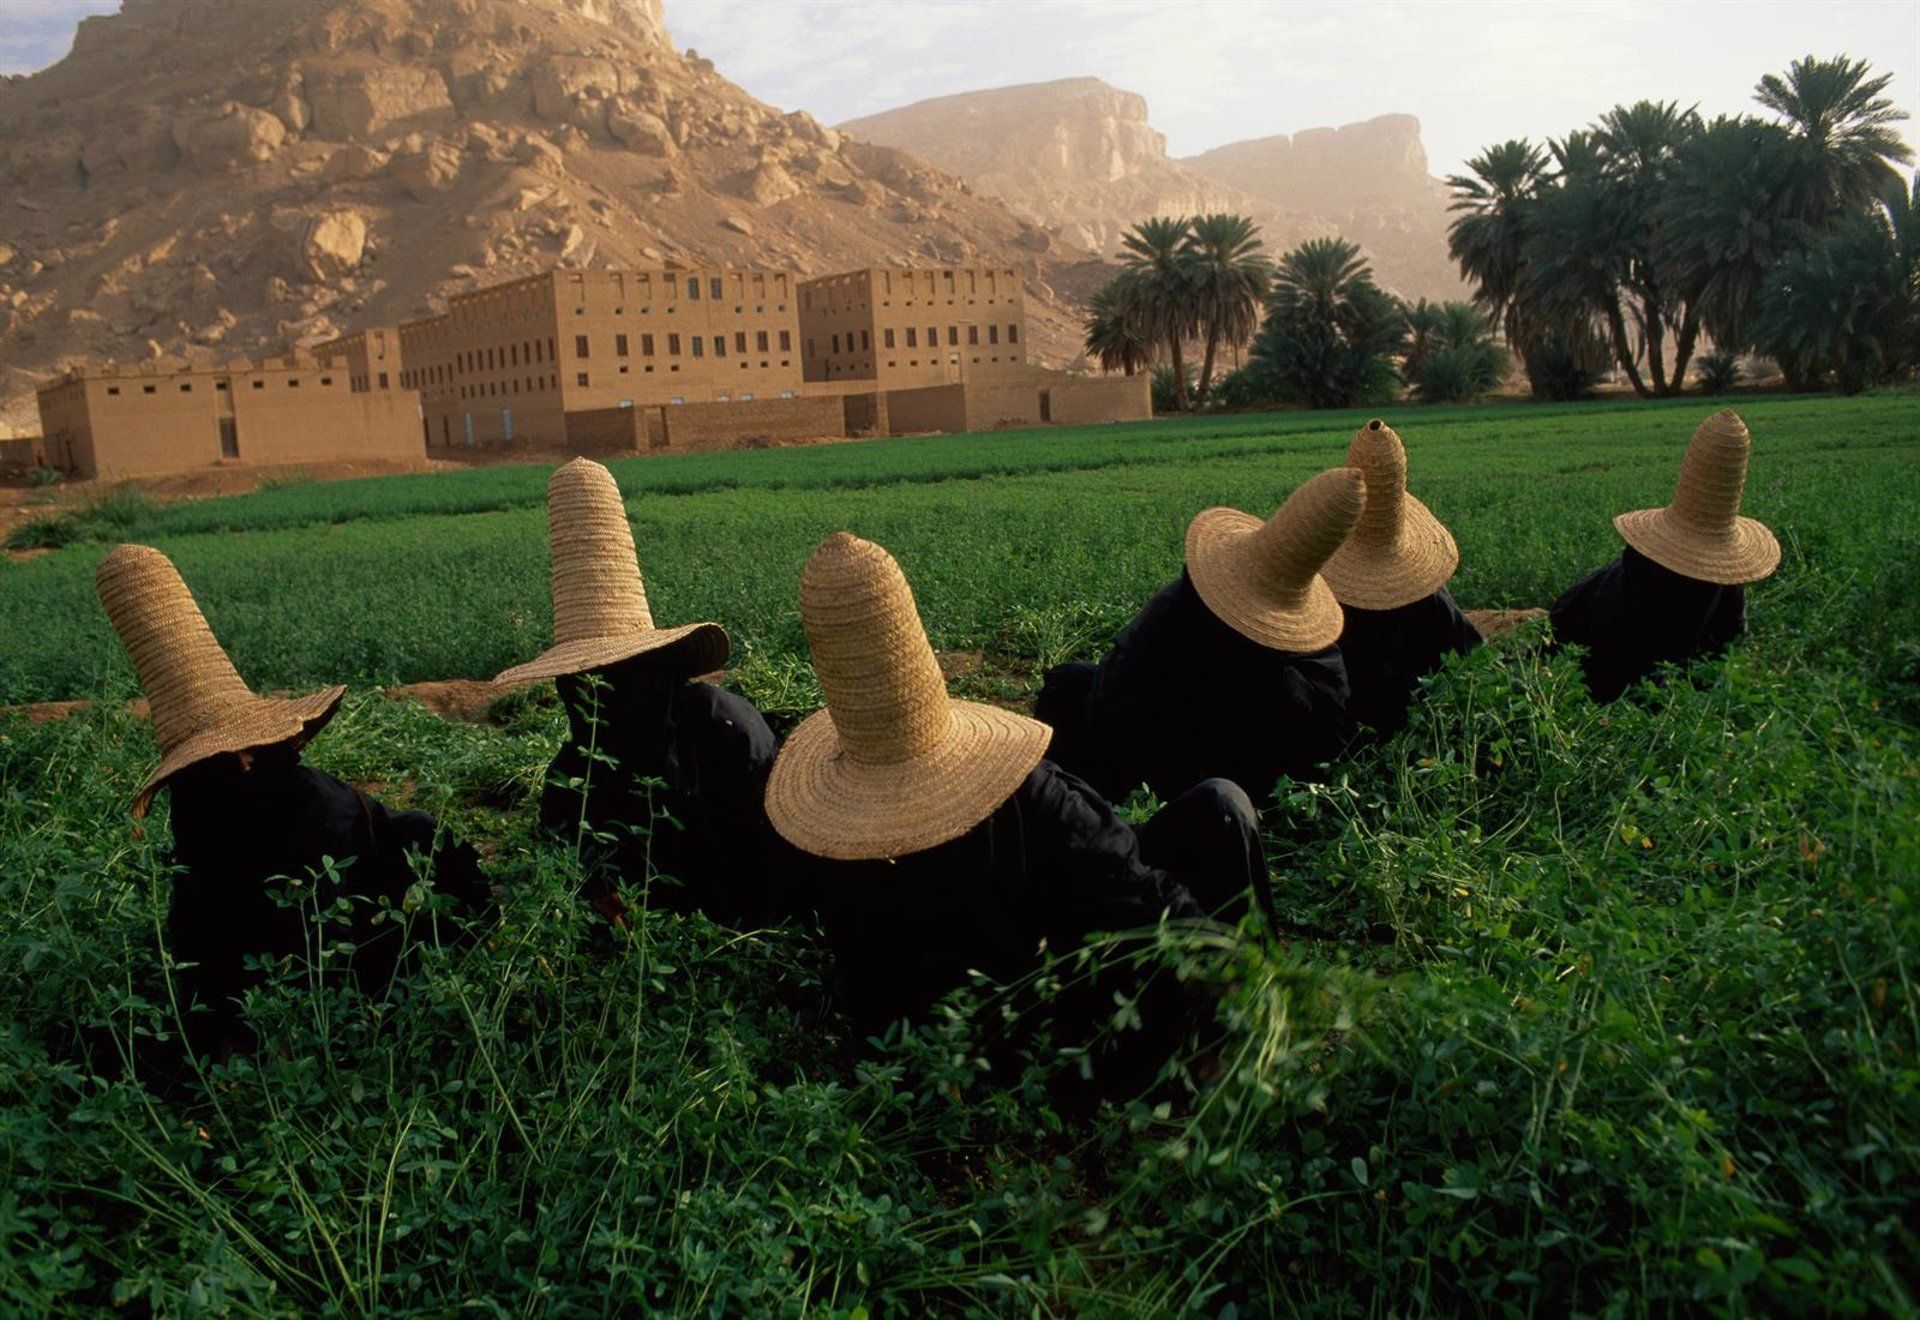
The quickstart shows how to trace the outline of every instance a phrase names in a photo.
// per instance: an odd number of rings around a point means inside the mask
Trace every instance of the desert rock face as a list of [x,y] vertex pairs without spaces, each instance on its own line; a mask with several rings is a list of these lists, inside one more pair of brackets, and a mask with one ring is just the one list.
[[1145,99],[1089,77],[936,98],[840,125],[850,136],[901,149],[954,172],[1037,224],[1056,226],[1067,238],[1101,253],[1112,253],[1125,229],[1148,215],[1232,211],[1250,215],[1260,224],[1272,253],[1319,235],[1339,233],[1365,248],[1383,283],[1406,296],[1458,296],[1462,288],[1445,252],[1446,193],[1427,173],[1417,119],[1398,114],[1338,129],[1318,129],[1235,144],[1183,160],[1168,158],[1163,136],[1150,126]]
[[810,274],[871,264],[992,261],[1017,265],[1028,279],[1030,333],[1040,360],[1064,363],[1079,353],[1073,305],[1098,278],[1086,255],[923,160],[845,140],[804,113],[783,113],[753,99],[694,53],[674,50],[658,0],[125,0],[121,14],[82,20],[69,58],[33,76],[0,81],[0,425],[33,426],[33,384],[73,361],[222,360],[439,312],[450,294],[565,264],[766,263]]

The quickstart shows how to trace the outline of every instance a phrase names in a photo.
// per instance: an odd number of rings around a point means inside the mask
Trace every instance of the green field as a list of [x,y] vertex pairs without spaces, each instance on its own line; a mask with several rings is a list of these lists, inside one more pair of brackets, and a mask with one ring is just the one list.
[[[124,809],[153,756],[146,727],[110,702],[62,724],[0,715],[0,1161],[0,1298],[23,1310],[115,1303],[162,1310],[804,1313],[1632,1313],[1661,1310],[1913,1313],[1920,1271],[1920,407],[1890,397],[1740,399],[1756,445],[1745,507],[1781,534],[1782,571],[1751,592],[1753,633],[1725,662],[1598,709],[1570,663],[1520,639],[1449,667],[1398,739],[1348,756],[1329,785],[1285,790],[1264,816],[1282,911],[1314,939],[1168,948],[1167,961],[1223,985],[1224,1041],[1139,1102],[1089,1117],[1058,1108],[1040,1059],[1019,1074],[985,1069],[962,1015],[874,1047],[848,1040],[811,941],[654,914],[615,950],[571,903],[567,858],[528,836],[534,787],[563,725],[549,689],[502,702],[491,725],[448,725],[414,706],[359,694],[308,753],[315,764],[443,815],[482,847],[503,890],[502,923],[479,948],[430,952],[400,1001],[381,1007],[283,985],[255,1006],[272,1048],[171,1099],[79,1069],[74,1045],[169,1029],[157,924],[166,899],[164,808],[136,832]],[[983,653],[966,691],[1021,702],[1049,662],[1089,656],[1178,565],[1186,520],[1215,502],[1265,511],[1310,473],[1339,462],[1359,414],[1290,414],[617,462],[658,619],[719,618],[735,636],[735,683],[785,721],[815,702],[793,595],[806,554],[827,531],[849,528],[897,553],[939,649]],[[486,676],[539,650],[547,630],[544,470],[522,468],[291,487],[134,513],[125,534],[172,554],[247,679],[265,688]],[[1464,606],[1534,605],[1617,552],[1611,513],[1666,500],[1689,431],[1716,404],[1697,401],[1399,410],[1413,487],[1458,537]],[[132,695],[131,673],[91,593],[101,542],[0,566],[0,703]]]

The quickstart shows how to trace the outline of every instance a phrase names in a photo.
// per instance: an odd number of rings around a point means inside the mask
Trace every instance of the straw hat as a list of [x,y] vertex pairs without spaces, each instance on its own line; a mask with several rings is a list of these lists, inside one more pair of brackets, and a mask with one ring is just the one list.
[[827,706],[795,728],[778,754],[764,797],[770,821],[786,840],[810,854],[838,860],[898,858],[957,838],[991,815],[1040,763],[1052,733],[1048,725],[998,708],[950,699],[903,573],[887,550],[845,532],[824,540],[807,562],[800,584],[800,611]]
[[1751,445],[1748,429],[1733,410],[1724,409],[1703,421],[1689,442],[1672,502],[1664,508],[1639,510],[1616,516],[1615,527],[1630,546],[1662,566],[1694,579],[1726,586],[1764,580],[1776,569],[1782,552],[1774,535],[1762,522],[1738,515]]
[[174,774],[213,756],[286,743],[299,747],[317,733],[334,714],[345,692],[343,685],[303,698],[285,699],[258,696],[248,688],[221,647],[175,567],[163,553],[146,546],[122,544],[105,556],[96,573],[96,589],[109,619],[132,660],[147,699],[162,761],[134,798],[133,814],[144,815],[156,790]]
[[1458,566],[1458,550],[1450,533],[1421,501],[1406,492],[1406,454],[1399,436],[1381,420],[1373,419],[1355,432],[1347,456],[1348,465],[1362,470],[1366,485],[1365,506],[1349,537],[1320,571],[1341,604],[1371,610],[1395,609],[1427,597],[1444,585]]
[[578,457],[557,469],[548,482],[548,506],[551,550],[554,645],[533,660],[500,673],[493,681],[503,685],[591,671],[684,642],[686,673],[707,673],[724,665],[729,649],[728,635],[717,623],[703,622],[658,630],[652,621],[630,527],[617,484],[605,465]]
[[1194,517],[1186,536],[1186,568],[1207,609],[1239,633],[1264,646],[1285,651],[1313,651],[1334,643],[1342,631],[1345,616],[1320,570],[1346,537],[1362,511],[1366,486],[1360,469],[1350,467],[1327,470],[1302,484],[1267,521],[1231,508],[1211,508]]

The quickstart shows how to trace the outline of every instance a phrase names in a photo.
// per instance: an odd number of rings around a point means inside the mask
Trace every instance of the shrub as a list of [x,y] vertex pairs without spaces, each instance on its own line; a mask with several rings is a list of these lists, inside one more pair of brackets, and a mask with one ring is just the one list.
[[1506,364],[1505,352],[1495,341],[1485,313],[1473,304],[1455,301],[1434,305],[1422,300],[1408,311],[1409,345],[1401,370],[1423,402],[1465,402],[1480,397],[1498,386]]
[[1258,364],[1249,362],[1224,375],[1215,383],[1209,396],[1209,402],[1224,410],[1235,410],[1256,408],[1274,403],[1280,398],[1277,386],[1269,373]]
[[1587,354],[1583,353],[1568,336],[1556,333],[1545,338],[1526,355],[1524,364],[1532,397],[1547,401],[1570,401],[1590,396],[1598,377]]
[[44,466],[36,466],[29,471],[27,480],[29,485],[35,487],[46,487],[60,483],[64,478],[64,474],[60,470]]
[[1338,238],[1311,240],[1285,255],[1280,262],[1266,320],[1254,343],[1252,360],[1274,382],[1278,397],[1316,408],[1349,407],[1391,399],[1399,378],[1394,359],[1404,351],[1407,318],[1399,301],[1373,284],[1369,264],[1356,246]]
[[1411,380],[1416,397],[1427,403],[1468,402],[1489,393],[1498,386],[1504,364],[1504,353],[1498,346],[1489,342],[1448,346],[1431,353]]
[[1709,394],[1721,394],[1726,392],[1740,379],[1740,368],[1736,354],[1726,350],[1719,350],[1700,357],[1697,367],[1697,379],[1702,391]]
[[[1152,368],[1150,383],[1151,405],[1154,413],[1158,415],[1178,412],[1172,367],[1167,364],[1158,364]],[[1185,371],[1189,398],[1195,388],[1196,374],[1189,366]]]

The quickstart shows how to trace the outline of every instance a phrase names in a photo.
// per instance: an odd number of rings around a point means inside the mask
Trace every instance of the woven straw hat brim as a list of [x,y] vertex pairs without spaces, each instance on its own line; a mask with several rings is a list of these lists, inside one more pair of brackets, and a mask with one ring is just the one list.
[[136,818],[145,814],[157,789],[174,775],[212,756],[286,744],[298,750],[320,732],[337,711],[347,689],[342,685],[302,698],[259,697],[225,711],[216,725],[194,733],[168,752],[135,797],[133,812]]
[[730,641],[723,627],[713,622],[700,622],[667,629],[645,631],[604,638],[584,638],[555,645],[533,660],[500,673],[493,681],[500,686],[583,673],[684,644],[685,654],[681,659],[689,676],[712,672],[724,666],[730,651]]
[[1782,551],[1774,534],[1760,521],[1736,515],[1730,534],[1724,537],[1704,536],[1680,523],[1664,507],[1622,513],[1614,519],[1615,528],[1629,545],[1663,567],[1697,580],[1722,585],[1738,585],[1764,580],[1777,569]]
[[1267,648],[1293,652],[1315,651],[1336,642],[1344,626],[1344,613],[1324,578],[1315,574],[1302,607],[1285,610],[1262,598],[1254,588],[1254,576],[1245,554],[1252,534],[1263,526],[1263,520],[1242,511],[1224,507],[1205,510],[1189,524],[1185,553],[1187,571],[1204,604],[1217,617],[1244,636]]
[[860,764],[843,756],[830,711],[816,712],[795,729],[779,752],[766,788],[765,803],[770,821],[783,838],[809,854],[835,860],[873,860],[903,857],[958,838],[987,818],[1008,799],[1043,758],[1053,729],[1037,721],[984,704],[952,700],[952,729],[944,742],[929,755],[891,765]]
[[1359,543],[1351,534],[1320,571],[1338,601],[1345,605],[1372,610],[1393,609],[1416,602],[1443,587],[1458,567],[1458,548],[1450,532],[1418,498],[1403,493],[1399,538],[1392,546]]

